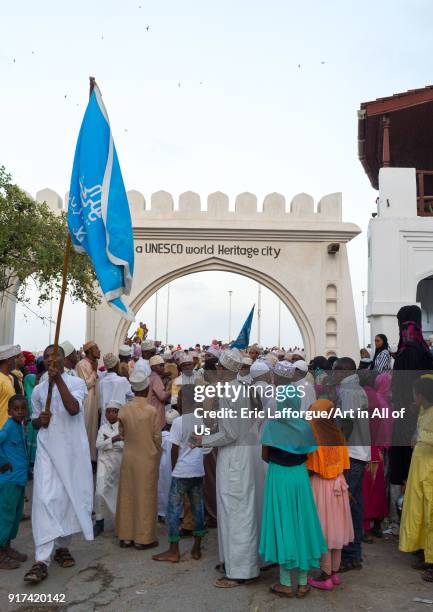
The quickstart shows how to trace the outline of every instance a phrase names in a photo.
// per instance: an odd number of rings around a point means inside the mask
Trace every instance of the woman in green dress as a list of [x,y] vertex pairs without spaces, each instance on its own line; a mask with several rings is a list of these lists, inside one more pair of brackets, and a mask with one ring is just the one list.
[[[265,486],[263,517],[259,553],[267,561],[280,564],[280,581],[271,587],[271,591],[281,597],[305,597],[311,588],[307,584],[307,576],[309,568],[319,568],[321,555],[327,551],[327,547],[320,523],[306,465],[307,454],[318,448],[312,429],[308,421],[288,415],[287,418],[269,419],[266,424],[262,435],[263,459],[269,463]],[[300,396],[289,397],[291,385],[287,385],[285,398],[277,402],[277,413],[283,409],[300,410]],[[298,588],[296,592],[292,587],[291,572],[295,568],[298,572]]]

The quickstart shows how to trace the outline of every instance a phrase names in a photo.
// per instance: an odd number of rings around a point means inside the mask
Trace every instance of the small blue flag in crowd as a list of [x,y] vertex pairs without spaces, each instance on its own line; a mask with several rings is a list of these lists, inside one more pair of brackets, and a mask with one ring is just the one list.
[[231,344],[231,348],[245,349],[249,346],[249,342],[252,323],[255,305],[254,305],[251,310],[236,340]]
[[134,320],[134,314],[124,303],[121,296],[130,294],[134,267],[134,251],[132,227],[129,206],[107,112],[103,103],[100,91],[95,84],[83,119],[76,147],[71,180],[68,210],[68,224],[74,248],[78,251],[87,253],[93,264],[102,292],[110,305],[128,320]]

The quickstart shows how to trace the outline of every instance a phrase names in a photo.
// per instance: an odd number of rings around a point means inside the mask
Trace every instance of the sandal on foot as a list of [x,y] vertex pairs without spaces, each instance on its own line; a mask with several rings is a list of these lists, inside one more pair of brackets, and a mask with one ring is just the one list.
[[2,553],[0,557],[0,570],[8,570],[17,569],[21,566],[20,565],[19,561],[11,558],[5,553]]
[[323,590],[332,590],[334,586],[331,575],[328,575],[323,572],[319,575],[314,577],[309,577],[307,580],[308,585],[315,588]]
[[22,553],[11,547],[9,547],[5,549],[6,554],[9,558],[19,562],[25,562],[28,560],[28,556],[26,554]]
[[75,565],[75,561],[70,552],[67,548],[58,548],[55,553],[54,559],[58,564],[62,568],[66,568],[71,567]]
[[[294,598],[294,593],[292,589],[290,592],[281,590],[276,587],[281,586],[278,582],[270,587],[269,588],[270,592],[282,598]],[[285,587],[288,588],[292,588],[290,587]]]
[[218,579],[214,582],[214,586],[218,588],[233,588],[244,585],[249,584],[255,580],[253,579],[231,579],[226,576],[222,576],[224,577]]
[[119,542],[119,546],[122,548],[128,548],[133,546],[133,541],[127,540],[120,540]]
[[46,579],[48,575],[48,569],[45,563],[40,562],[36,562],[31,568],[24,576],[24,581],[29,582],[33,584],[39,583]]
[[306,585],[302,585],[298,587],[298,589],[296,595],[297,598],[304,598],[309,594],[311,590],[310,586]]

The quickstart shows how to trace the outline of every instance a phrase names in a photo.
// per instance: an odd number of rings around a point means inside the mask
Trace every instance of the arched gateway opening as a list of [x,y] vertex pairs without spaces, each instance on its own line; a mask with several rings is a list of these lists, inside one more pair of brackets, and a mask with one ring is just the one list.
[[[283,346],[304,346],[304,337],[290,310],[274,291],[250,276],[222,269],[216,264],[197,271],[190,271],[175,278],[171,275],[170,281],[162,285],[144,300],[142,295],[138,301],[137,321],[145,321],[149,329],[148,338],[155,338],[164,342],[166,338],[173,344],[190,345],[195,343],[194,339],[201,344],[208,343],[215,337],[225,342],[236,338],[252,306],[256,305],[250,339],[252,343],[258,341],[258,295],[260,290],[261,315],[260,328],[260,343],[264,346],[277,346],[279,331]],[[127,334],[131,337],[138,324],[127,325]],[[168,286],[170,298],[167,312],[167,290]],[[280,312],[280,331],[277,325]],[[192,285],[192,293],[188,292]]]
[[184,275],[165,285],[152,295],[140,308],[136,314],[136,321],[128,328],[128,336],[133,338],[139,322],[145,322],[148,329],[148,338],[157,339],[164,344],[180,345],[184,347],[207,344],[213,339],[217,339],[224,343],[229,342],[237,337],[252,306],[255,305],[250,335],[250,344],[257,343],[264,347],[300,348],[305,345],[299,328],[290,312],[274,292],[250,278],[236,273],[212,270]]

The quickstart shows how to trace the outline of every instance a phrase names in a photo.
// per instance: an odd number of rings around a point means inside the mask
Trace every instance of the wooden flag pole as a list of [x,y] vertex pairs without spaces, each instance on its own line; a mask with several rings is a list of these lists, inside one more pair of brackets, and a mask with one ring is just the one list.
[[[70,233],[68,232],[64,255],[62,278],[62,283],[55,331],[54,346],[51,360],[55,363],[57,362],[57,358],[61,325],[67,286],[67,280],[71,247],[72,246]],[[44,412],[50,412],[54,383],[50,380]],[[89,97],[90,98],[93,92],[96,82],[94,77],[89,77],[90,84]]]

